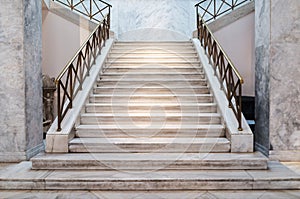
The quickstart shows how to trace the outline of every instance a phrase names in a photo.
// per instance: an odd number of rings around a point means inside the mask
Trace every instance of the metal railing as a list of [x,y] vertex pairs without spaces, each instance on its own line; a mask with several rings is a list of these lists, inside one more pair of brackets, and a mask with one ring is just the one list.
[[254,0],[203,0],[201,1],[195,5],[197,8],[197,12],[198,14],[201,10],[201,17],[206,21],[204,22],[208,22],[215,19],[224,14],[229,12],[229,11],[233,10],[237,7],[245,3],[247,3]]
[[208,57],[210,62],[214,68],[215,74],[218,78],[220,83],[221,88],[225,93],[227,97],[229,107],[232,109],[235,115],[238,122],[238,130],[242,131],[242,89],[243,79],[237,69],[227,55],[213,34],[208,27],[204,20],[200,15],[197,8],[197,22],[198,38],[206,53]]
[[110,9],[112,6],[106,2],[101,0],[52,0],[54,1],[62,4],[68,7],[73,11],[75,11],[87,17],[91,20],[94,20],[99,23],[109,12],[110,14]]
[[110,5],[108,6],[109,10],[107,14],[86,40],[71,60],[67,64],[59,75],[56,80],[57,90],[57,116],[58,126],[57,131],[62,131],[61,124],[67,113],[73,106],[73,101],[76,96],[81,89],[84,81],[89,74],[90,69],[95,63],[97,56],[101,53],[101,49],[105,46],[105,40],[109,39],[110,17]]

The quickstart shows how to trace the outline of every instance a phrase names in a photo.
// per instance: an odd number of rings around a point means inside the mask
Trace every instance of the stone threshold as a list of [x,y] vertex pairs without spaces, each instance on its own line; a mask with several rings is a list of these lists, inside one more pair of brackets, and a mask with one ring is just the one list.
[[41,154],[31,159],[33,169],[45,169],[68,170],[105,170],[110,169],[127,171],[130,170],[129,172],[147,170],[167,170],[172,169],[180,171],[185,170],[236,170],[240,169],[260,170],[267,169],[267,158],[257,151],[256,153],[112,153],[79,153],[57,154]]
[[158,170],[154,171],[129,171],[107,170],[101,171],[93,170],[89,171],[83,170],[76,171],[64,170],[31,170],[31,162],[22,162],[22,163],[8,167],[0,172],[0,190],[75,190],[79,191],[86,190],[100,190],[137,191],[160,191],[182,190],[186,191],[191,190],[201,191],[214,190],[285,190],[300,190],[300,176],[278,162],[269,162],[268,170],[233,170],[229,171],[219,170],[187,170],[182,171],[170,170],[162,171]]

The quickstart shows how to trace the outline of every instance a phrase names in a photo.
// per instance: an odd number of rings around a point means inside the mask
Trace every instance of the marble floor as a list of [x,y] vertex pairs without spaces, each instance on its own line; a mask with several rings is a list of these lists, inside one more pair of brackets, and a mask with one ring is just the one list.
[[114,191],[116,192],[104,191],[68,191],[37,191],[33,192],[29,191],[0,191],[1,198],[10,199],[33,199],[37,198],[50,199],[111,199],[242,199],[240,198],[247,199],[300,199],[300,191],[286,190],[288,191],[202,191],[174,191],[170,192],[166,191],[153,191],[147,192],[143,191],[127,192]]

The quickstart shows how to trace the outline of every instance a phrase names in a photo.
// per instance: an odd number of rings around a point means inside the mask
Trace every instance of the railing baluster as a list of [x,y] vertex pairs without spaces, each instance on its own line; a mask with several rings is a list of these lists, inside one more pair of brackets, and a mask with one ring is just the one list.
[[89,16],[91,21],[93,14],[92,7],[93,3],[92,5],[92,0],[90,0],[90,11]]
[[[236,0],[219,0],[222,3],[218,4],[217,1],[217,0],[202,0],[197,4],[195,5],[197,10],[197,14],[201,15],[201,17],[206,19],[205,21],[207,22],[213,20],[214,20],[220,16],[235,9],[236,7],[249,2],[254,1],[252,0],[245,0],[239,3],[238,4]],[[222,11],[221,10],[223,6],[228,6],[229,8]],[[204,18],[206,15],[207,13],[209,17]],[[201,14],[200,14],[199,9],[202,11]],[[199,21],[198,19],[198,15],[197,17],[197,21]],[[208,7],[204,7],[206,4],[207,6]],[[207,2],[209,2],[208,5],[207,4]],[[199,34],[198,37],[199,39]]]
[[61,112],[61,92],[60,88],[61,80],[59,80],[57,88],[57,112],[58,126],[57,131],[61,131],[62,130],[61,127],[62,118],[61,115],[62,117]]
[[[228,105],[232,110],[237,119],[238,125],[238,130],[242,131],[242,89],[243,79],[225,52],[212,33],[209,29],[204,20],[199,13],[199,4],[196,4],[196,7],[198,38],[205,52],[208,57],[209,61],[213,67],[215,75],[219,79],[220,87],[225,93],[228,101]],[[232,5],[236,6],[235,5],[234,1],[232,1]]]
[[214,5],[213,3],[214,7],[213,6],[214,10],[214,14],[213,17],[215,20],[217,16],[216,9],[216,0],[214,0]]
[[242,86],[240,85],[243,85],[239,83],[239,90],[238,103],[239,109],[238,113],[239,125],[238,129],[239,131],[243,131],[242,124]]
[[[107,15],[105,16],[101,13],[100,14],[104,17],[102,21],[100,21],[94,18],[92,18],[100,23],[97,26],[87,39],[74,56],[68,63],[56,79],[57,91],[57,131],[62,131],[62,122],[68,111],[74,106],[73,102],[76,96],[81,89],[82,91],[82,86],[86,78],[89,74],[91,68],[95,63],[97,55],[101,53],[101,49],[105,46],[105,41],[109,38],[110,16],[110,11],[111,5],[101,1],[101,2],[105,4],[105,8],[109,10]],[[81,1],[75,5],[74,4],[73,0],[71,0],[71,4],[69,7],[83,14],[85,13],[73,8],[80,4],[84,7],[83,1]],[[95,16],[91,13],[93,12],[92,5],[94,1],[90,0],[90,16]],[[62,84],[64,80],[65,84]],[[63,2],[57,1],[61,3]]]

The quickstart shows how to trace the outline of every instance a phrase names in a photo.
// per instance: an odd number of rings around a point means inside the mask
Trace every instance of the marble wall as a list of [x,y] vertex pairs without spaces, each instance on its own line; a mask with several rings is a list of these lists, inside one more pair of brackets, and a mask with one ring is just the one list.
[[264,1],[256,1],[256,99],[256,113],[257,119],[256,140],[263,145],[267,144],[268,136],[271,144],[271,154],[281,159],[289,159],[300,160],[300,111],[299,107],[300,101],[300,61],[299,57],[300,53],[300,0],[289,0],[285,1],[277,0],[266,0]]
[[187,40],[192,37],[192,33],[196,28],[195,5],[198,1],[194,0],[128,0],[124,1],[116,0],[109,0],[113,7],[112,12],[112,29],[120,40]]
[[255,148],[263,152],[267,155],[269,154],[269,105],[269,66],[270,30],[270,23],[269,25],[270,17],[270,0],[266,1],[256,1],[255,4],[255,55],[256,59],[255,64],[255,91],[256,101],[255,105],[256,109],[255,114],[256,121],[255,134]]
[[31,0],[5,0],[1,1],[0,12],[0,65],[1,69],[0,78],[0,122],[0,162],[13,162],[27,159],[38,152],[42,146],[42,111],[41,54],[41,12],[42,8],[41,1]]

